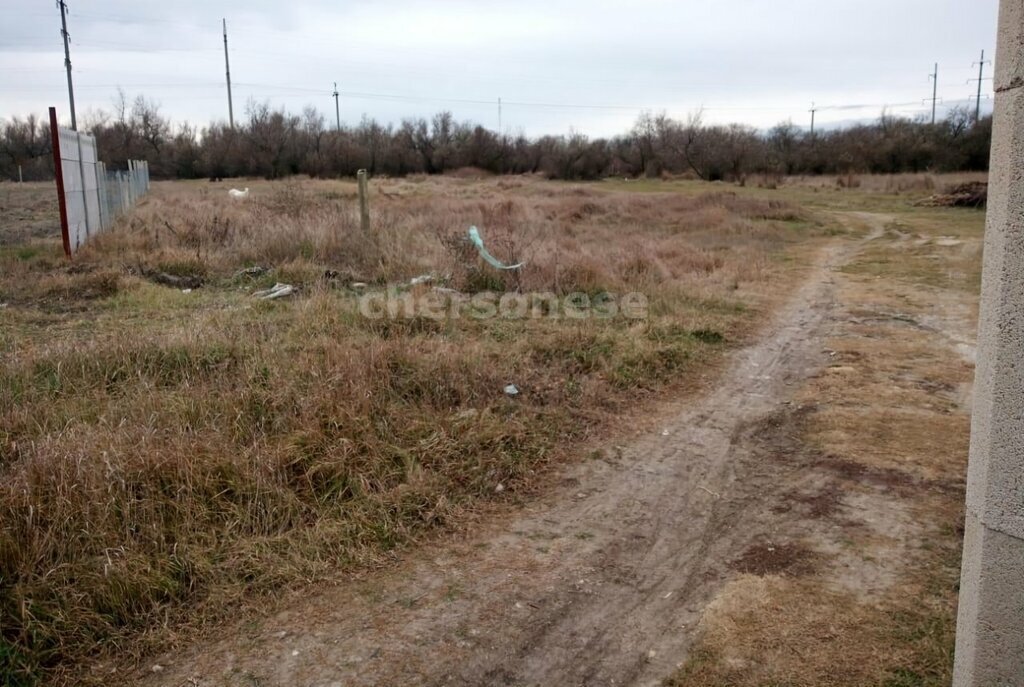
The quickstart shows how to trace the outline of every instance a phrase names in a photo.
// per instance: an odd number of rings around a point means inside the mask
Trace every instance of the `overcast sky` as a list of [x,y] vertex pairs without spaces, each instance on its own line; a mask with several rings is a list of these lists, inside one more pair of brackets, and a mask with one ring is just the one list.
[[[532,135],[577,131],[593,136],[623,133],[644,108],[681,118],[703,106],[706,121],[741,122],[764,128],[785,119],[806,127],[812,101],[822,108],[817,116],[821,125],[876,117],[887,103],[893,112],[913,115],[930,111],[930,70],[939,61],[939,93],[945,107],[962,103],[974,93],[980,50],[993,54],[998,0],[509,0],[397,0],[353,2],[318,0],[173,0],[69,0],[68,25],[79,119],[98,108],[109,110],[117,88],[154,99],[171,119],[202,124],[227,117],[221,17],[227,18],[236,119],[242,117],[250,99],[297,111],[312,104],[334,123],[333,81],[338,82],[342,123],[354,124],[365,114],[385,122],[447,110],[493,129],[498,127],[498,98],[502,98],[502,129]],[[67,119],[68,106],[59,13],[52,0],[0,0],[0,119],[44,110],[51,104]]]

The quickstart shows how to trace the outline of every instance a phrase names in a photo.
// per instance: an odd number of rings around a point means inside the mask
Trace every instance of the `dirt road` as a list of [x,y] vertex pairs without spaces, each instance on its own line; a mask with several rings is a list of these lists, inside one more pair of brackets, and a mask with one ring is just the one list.
[[[710,394],[670,409],[656,431],[567,470],[560,488],[513,519],[438,553],[424,552],[380,580],[321,593],[261,622],[258,629],[163,659],[147,678],[153,685],[495,685],[654,685],[668,676],[686,656],[703,609],[736,569],[777,570],[799,562],[801,550],[786,543],[800,535],[798,519],[785,508],[768,508],[819,477],[763,460],[766,453],[791,451],[785,418],[801,413],[794,391],[830,362],[825,343],[837,314],[837,270],[869,240],[881,235],[879,220],[860,216],[877,230],[866,239],[839,238],[822,251],[802,284],[757,344],[736,353],[726,373]],[[858,577],[854,569],[849,585],[868,588],[885,580],[876,575]]]

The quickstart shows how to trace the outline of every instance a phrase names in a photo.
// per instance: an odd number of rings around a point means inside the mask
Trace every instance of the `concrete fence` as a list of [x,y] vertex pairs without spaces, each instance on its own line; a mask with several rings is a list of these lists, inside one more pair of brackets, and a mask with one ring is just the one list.
[[108,171],[105,164],[99,160],[95,137],[57,126],[55,109],[50,107],[50,123],[63,241],[66,254],[70,257],[93,236],[110,228],[117,217],[137,202],[149,190],[149,170],[147,161],[128,160],[128,171]]

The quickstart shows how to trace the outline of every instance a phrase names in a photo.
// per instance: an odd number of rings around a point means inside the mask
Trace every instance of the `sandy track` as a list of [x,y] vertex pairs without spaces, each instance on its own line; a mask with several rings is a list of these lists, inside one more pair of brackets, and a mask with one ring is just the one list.
[[674,408],[657,431],[567,470],[560,488],[504,525],[431,556],[425,551],[375,585],[353,586],[322,592],[263,622],[255,635],[231,637],[160,660],[163,669],[149,677],[151,684],[170,685],[508,685],[657,685],[684,659],[703,607],[723,584],[732,562],[754,543],[785,537],[787,525],[764,508],[766,492],[781,493],[803,479],[800,474],[776,475],[758,464],[762,430],[773,414],[786,410],[792,391],[824,365],[823,341],[836,300],[832,271],[851,256],[859,244],[841,240],[824,249],[803,283],[756,344],[736,353],[727,373],[710,394]]

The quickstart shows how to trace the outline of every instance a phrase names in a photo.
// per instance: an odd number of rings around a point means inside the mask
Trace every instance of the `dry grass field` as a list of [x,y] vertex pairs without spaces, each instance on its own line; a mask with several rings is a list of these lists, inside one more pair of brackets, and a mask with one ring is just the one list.
[[[684,396],[707,384],[726,351],[747,343],[800,276],[808,255],[838,230],[822,213],[769,191],[674,183],[671,193],[644,193],[652,183],[569,185],[523,178],[374,180],[372,237],[359,231],[354,183],[327,181],[250,182],[251,198],[231,203],[224,183],[162,182],[111,232],[93,239],[70,264],[61,256],[48,184],[0,187],[0,684],[75,683],[104,660],[147,654],[284,592],[368,568],[432,530],[458,528],[489,503],[514,503],[543,488],[553,466],[578,457],[582,440],[613,434],[658,398]],[[360,297],[389,290],[444,302],[485,291],[550,294],[599,301],[601,294],[641,293],[648,302],[647,317],[408,317],[372,319],[359,314]],[[474,223],[496,257],[526,263],[518,273],[498,273],[477,260],[462,238]],[[252,297],[278,281],[297,286],[296,295],[271,302]],[[410,279],[428,273],[434,281],[410,287]]]
[[[299,675],[336,678],[332,667],[359,650],[385,660],[341,672],[357,684],[381,684],[413,674],[459,685],[500,674],[515,682],[525,662],[492,665],[467,628],[472,622],[567,685],[576,676],[658,675],[675,687],[794,685],[939,686],[949,682],[962,526],[962,504],[983,217],[978,210],[916,206],[916,201],[970,176],[824,177],[745,186],[654,180],[567,184],[520,177],[455,176],[373,180],[371,236],[359,230],[354,183],[322,180],[250,181],[250,199],[232,203],[224,183],[162,182],[111,232],[96,238],[70,263],[61,254],[50,184],[0,184],[0,686],[154,683],[204,685],[294,684]],[[518,645],[538,626],[569,636],[613,636],[647,622],[684,661],[650,650],[650,637],[562,655],[556,637]],[[472,224],[498,259],[526,265],[505,274],[486,266],[463,238]],[[667,580],[641,604],[621,579],[660,580],[663,548],[677,556]],[[489,293],[538,294],[521,313],[469,300]],[[330,654],[304,625],[306,616],[349,642]],[[643,295],[643,318],[607,309],[608,296]],[[536,617],[510,619],[503,595],[526,598]],[[252,295],[281,281],[297,288],[292,296],[267,302]],[[394,317],[364,315],[367,298],[396,302]],[[499,545],[506,525],[525,533],[506,559]],[[428,627],[436,645],[401,639],[405,627]],[[581,577],[602,578],[606,595],[580,596]],[[179,665],[158,675],[148,669],[171,647]],[[180,652],[198,637],[220,643],[182,660]],[[435,548],[466,574],[456,578],[427,551]],[[748,352],[767,369],[748,376],[741,363]],[[634,449],[622,448],[636,432],[651,434]],[[292,656],[327,656],[306,666]],[[569,574],[568,590],[547,591]],[[298,619],[269,615],[282,606]]]

